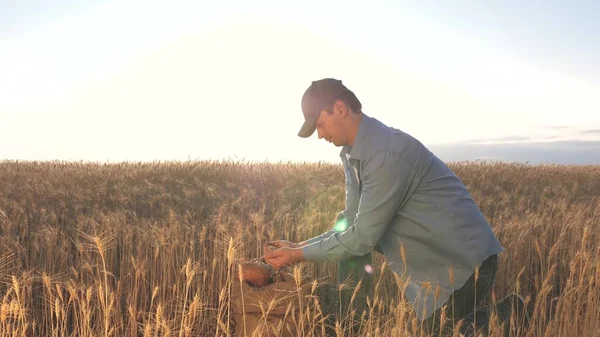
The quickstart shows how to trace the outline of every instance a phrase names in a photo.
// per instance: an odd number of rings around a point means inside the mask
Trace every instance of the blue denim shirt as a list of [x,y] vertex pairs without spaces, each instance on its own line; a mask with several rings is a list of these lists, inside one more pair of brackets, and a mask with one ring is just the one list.
[[[392,271],[409,280],[404,296],[412,304],[419,319],[426,319],[449,299],[452,292],[461,288],[483,260],[504,250],[465,186],[453,172],[421,143],[407,133],[385,125],[374,118],[363,115],[354,144],[343,148],[340,154],[346,176],[346,207],[340,214],[346,225],[340,223],[327,232],[309,240],[307,245],[302,248],[305,260],[317,262],[334,262],[371,252],[377,245],[382,250]],[[436,300],[436,292],[439,288],[439,293]]]

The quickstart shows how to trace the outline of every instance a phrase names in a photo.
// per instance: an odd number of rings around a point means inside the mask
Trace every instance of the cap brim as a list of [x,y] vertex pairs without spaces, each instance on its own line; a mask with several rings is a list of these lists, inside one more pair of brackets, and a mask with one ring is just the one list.
[[298,134],[299,137],[306,138],[311,137],[314,132],[316,129],[316,122],[317,118],[313,117],[310,117],[306,119],[300,130]]

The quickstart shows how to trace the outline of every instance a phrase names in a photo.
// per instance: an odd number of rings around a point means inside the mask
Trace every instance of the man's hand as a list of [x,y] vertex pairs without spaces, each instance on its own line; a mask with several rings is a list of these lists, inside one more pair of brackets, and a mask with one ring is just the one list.
[[293,264],[303,261],[303,256],[301,247],[295,248],[288,247],[284,247],[269,251],[266,252],[264,258],[267,263],[276,269],[280,269]]

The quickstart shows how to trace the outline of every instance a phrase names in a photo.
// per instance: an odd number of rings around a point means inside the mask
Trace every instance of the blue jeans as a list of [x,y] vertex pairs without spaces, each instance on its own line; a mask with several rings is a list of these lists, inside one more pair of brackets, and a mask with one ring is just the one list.
[[465,336],[474,336],[473,322],[479,331],[487,327],[489,316],[487,310],[479,310],[479,304],[490,295],[496,277],[498,259],[497,255],[492,255],[481,263],[477,280],[476,281],[474,275],[469,278],[464,286],[454,292],[446,303],[446,308],[441,308],[436,311],[427,319],[423,321],[422,325],[426,333],[437,336],[439,335],[440,317],[443,309],[445,312],[445,317],[448,320],[444,327],[442,336],[452,336],[453,326],[463,319],[461,331]]

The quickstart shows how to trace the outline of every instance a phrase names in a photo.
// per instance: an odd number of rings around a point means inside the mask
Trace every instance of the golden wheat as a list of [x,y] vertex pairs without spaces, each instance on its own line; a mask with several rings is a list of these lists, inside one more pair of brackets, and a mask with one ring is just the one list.
[[[203,162],[129,163],[116,164],[0,161],[0,336],[233,336],[231,293],[240,276],[234,273],[237,261],[261,256],[264,243],[274,238],[300,242],[328,229],[344,202],[344,176],[340,165],[318,164]],[[511,318],[511,336],[600,336],[600,166],[541,166],[479,162],[450,165],[466,184],[507,251],[501,255],[492,301],[514,292],[526,299],[531,316],[531,326],[522,330],[518,317]],[[308,280],[311,296],[297,296],[302,309],[297,318],[297,336],[348,336],[354,330],[358,336],[420,336],[420,328],[402,294],[408,280],[390,272],[381,256],[375,254],[373,268],[374,283],[366,314],[355,316],[351,307],[342,313],[332,304],[339,295],[336,264],[301,264],[292,271],[300,289],[300,279]],[[502,328],[494,315],[491,324],[491,336],[500,336]],[[265,320],[273,305],[264,306]]]

